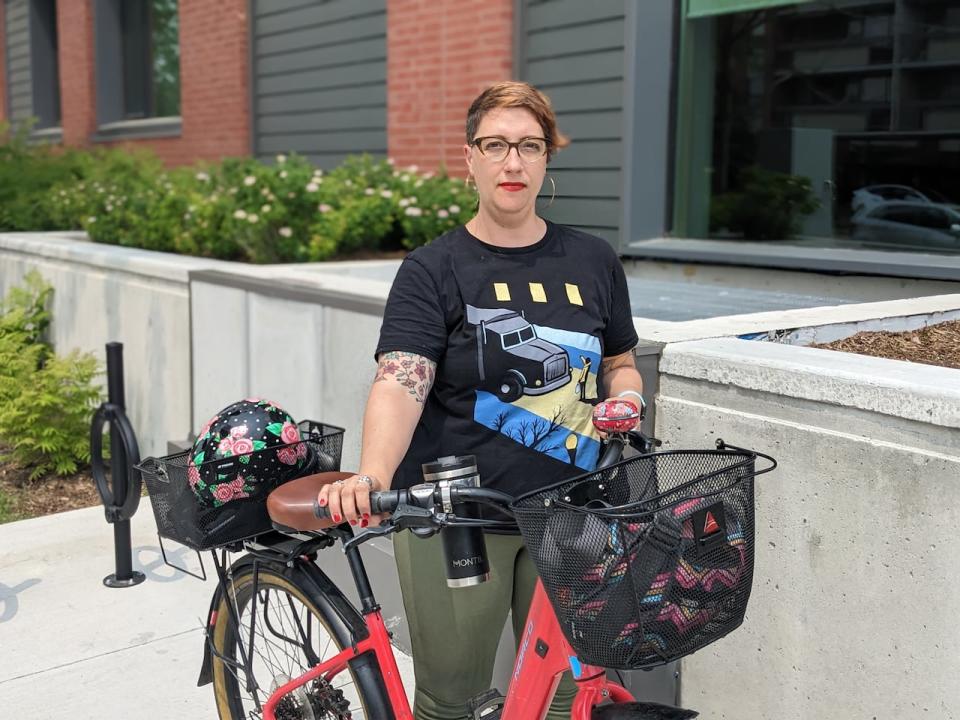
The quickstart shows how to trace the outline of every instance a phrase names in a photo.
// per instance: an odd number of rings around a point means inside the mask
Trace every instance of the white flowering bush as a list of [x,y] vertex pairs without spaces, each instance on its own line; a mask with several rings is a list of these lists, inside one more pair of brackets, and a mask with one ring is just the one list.
[[[300,262],[418,247],[468,219],[475,208],[475,195],[463,181],[409,167],[397,169],[392,162],[363,156],[353,157],[326,173],[299,156],[279,156],[269,165],[253,159],[230,159],[219,164],[165,169],[153,155],[111,150],[89,153],[79,161],[72,150],[70,170],[56,175],[33,202],[32,227],[15,229],[85,229],[93,241],[164,251],[257,263]],[[17,195],[11,179],[8,194]]]

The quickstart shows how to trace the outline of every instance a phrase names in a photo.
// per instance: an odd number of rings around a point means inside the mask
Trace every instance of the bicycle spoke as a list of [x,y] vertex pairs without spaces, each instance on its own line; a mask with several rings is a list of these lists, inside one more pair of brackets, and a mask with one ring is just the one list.
[[[274,691],[339,652],[339,645],[318,616],[297,596],[267,580],[261,574],[261,583],[254,594],[250,583],[242,586],[242,578],[231,579],[228,601],[236,612],[240,627],[233,632],[226,650],[230,658],[239,660],[245,651],[250,661],[252,683],[248,686],[244,669],[224,664],[224,670],[235,682],[234,692],[238,703],[237,716],[254,720],[262,720],[262,706]],[[339,696],[348,703],[351,720],[366,720],[356,682],[347,667],[328,680],[318,678],[292,691],[280,701],[278,718],[328,719],[345,717],[342,710],[331,709]]]

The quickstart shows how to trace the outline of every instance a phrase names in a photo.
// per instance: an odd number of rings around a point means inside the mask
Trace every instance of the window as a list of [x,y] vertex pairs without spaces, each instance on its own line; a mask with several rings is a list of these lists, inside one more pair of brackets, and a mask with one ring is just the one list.
[[32,84],[33,113],[37,120],[35,130],[60,127],[61,122],[58,62],[58,43],[56,5],[55,0],[32,0],[30,10],[30,49]]
[[178,132],[180,109],[179,19],[177,0],[96,0],[97,54],[97,110],[101,133],[119,131],[125,134],[129,131],[142,135],[145,127]]
[[[678,167],[676,235],[751,240],[799,240],[807,244],[849,246],[864,211],[875,221],[882,216],[873,210],[887,202],[905,202],[900,219],[883,215],[895,234],[894,221],[936,230],[950,228],[948,207],[960,202],[960,0],[810,0],[753,9],[685,20],[689,36],[699,41],[693,73],[713,80],[691,91],[687,112],[691,113],[689,150]],[[706,37],[709,50],[701,54]]]
[[128,119],[155,117],[177,116],[180,112],[179,50],[177,0],[127,0],[120,5],[121,40],[122,44],[124,117]]

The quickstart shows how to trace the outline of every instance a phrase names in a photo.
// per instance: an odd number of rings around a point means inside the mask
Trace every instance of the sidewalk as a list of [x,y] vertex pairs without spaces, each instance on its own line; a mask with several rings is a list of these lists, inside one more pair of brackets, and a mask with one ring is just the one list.
[[[163,562],[148,501],[145,497],[132,523],[134,567],[148,577],[140,586],[123,589],[105,588],[101,580],[114,571],[113,530],[105,521],[102,508],[89,508],[0,526],[0,714],[22,720],[135,718],[139,720],[215,720],[216,712],[211,686],[196,687],[204,641],[201,628],[215,581],[203,582],[168,568]],[[396,653],[408,694],[413,688],[412,664],[407,655]],[[182,550],[174,562],[196,563],[196,555]]]

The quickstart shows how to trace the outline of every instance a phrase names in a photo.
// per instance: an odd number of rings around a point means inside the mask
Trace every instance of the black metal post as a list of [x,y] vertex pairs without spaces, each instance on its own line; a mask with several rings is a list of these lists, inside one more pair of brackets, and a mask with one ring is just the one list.
[[[104,578],[104,584],[109,587],[127,587],[141,583],[145,580],[144,574],[132,569],[132,548],[130,518],[123,518],[114,522],[115,558],[116,572]],[[115,419],[110,425],[111,485],[114,506],[121,507],[125,505],[130,485],[128,481],[131,470],[128,465],[128,459],[118,423]],[[121,412],[125,412],[125,395],[122,350],[122,343],[109,341],[106,345],[106,359],[108,391],[108,403]]]

